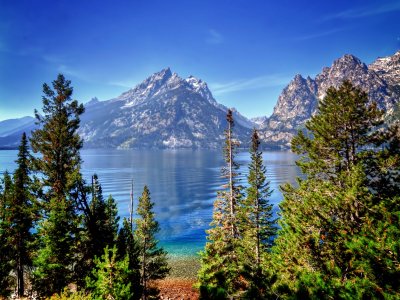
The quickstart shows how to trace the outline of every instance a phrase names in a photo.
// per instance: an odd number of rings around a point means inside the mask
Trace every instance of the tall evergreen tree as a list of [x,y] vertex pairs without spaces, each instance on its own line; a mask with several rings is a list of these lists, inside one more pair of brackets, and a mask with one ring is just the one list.
[[12,238],[11,242],[12,248],[12,259],[17,279],[17,294],[19,297],[23,297],[25,288],[24,287],[24,266],[31,266],[31,251],[33,239],[31,230],[33,227],[34,215],[31,190],[32,181],[29,176],[30,172],[29,163],[31,159],[28,147],[28,143],[25,132],[23,133],[16,162],[18,166],[14,174],[14,192],[10,208],[10,222],[11,224],[10,231]]
[[79,116],[84,112],[84,106],[71,98],[73,90],[71,83],[60,74],[52,84],[53,90],[47,84],[43,84],[43,116],[34,111],[40,128],[32,133],[31,143],[33,151],[40,153],[41,157],[34,160],[35,167],[41,173],[43,189],[43,218],[39,225],[38,232],[40,248],[34,261],[35,270],[33,280],[34,285],[40,295],[49,295],[56,292],[60,292],[70,281],[74,262],[78,222],[76,197],[71,197],[81,180],[80,169],[81,160],[79,152],[82,146],[82,142],[77,132],[80,121]]
[[94,266],[94,258],[102,256],[104,254],[104,250],[107,246],[111,249],[115,244],[117,239],[119,218],[116,203],[114,199],[111,195],[105,201],[104,199],[101,185],[96,174],[94,174],[92,178],[92,185],[91,189],[92,199],[88,204],[86,198],[82,200],[83,222],[83,227],[80,233],[80,243],[79,252],[81,256],[80,262],[75,269],[76,282],[83,287],[85,283],[85,278],[90,275],[90,271]]
[[337,89],[333,88],[329,88],[323,101],[319,102],[318,113],[311,120],[306,123],[307,134],[301,131],[292,141],[292,150],[303,156],[298,163],[304,173],[311,177],[323,178],[329,180],[336,181],[339,185],[341,178],[337,176],[343,171],[350,171],[353,166],[363,159],[362,150],[371,146],[375,146],[374,142],[378,140],[379,131],[372,131],[383,124],[383,112],[377,108],[376,103],[369,103],[368,95],[360,89],[355,87],[348,81],[344,81],[342,85]]
[[247,196],[241,207],[243,217],[241,221],[242,232],[243,256],[243,262],[247,271],[246,276],[249,283],[247,294],[248,297],[257,298],[262,298],[266,288],[267,276],[263,270],[263,266],[271,248],[272,241],[276,233],[276,222],[273,218],[272,206],[268,199],[271,194],[269,183],[266,179],[266,168],[263,162],[262,153],[259,149],[260,143],[257,130],[253,130],[250,150],[251,158],[251,162],[249,166]]
[[149,281],[163,278],[168,274],[170,269],[167,262],[167,254],[162,248],[158,247],[155,235],[159,230],[159,225],[155,218],[153,210],[154,203],[150,200],[150,192],[147,186],[145,185],[137,207],[137,213],[139,217],[136,221],[136,225],[135,236],[139,249],[140,272],[142,289],[143,289],[142,299],[147,299],[155,291],[148,285]]
[[0,192],[0,297],[6,297],[11,293],[12,280],[10,274],[13,268],[11,262],[12,252],[12,248],[10,244],[11,237],[10,230],[11,225],[10,210],[13,194],[13,184],[12,179],[7,170],[3,175],[2,184]]
[[140,267],[140,249],[137,241],[135,240],[134,233],[132,230],[132,221],[129,222],[128,220],[124,218],[122,227],[119,232],[117,242],[116,244],[117,248],[117,259],[119,260],[128,259],[128,267],[129,273],[126,277],[126,284],[130,284],[131,291],[130,294],[132,299],[140,299],[143,293],[141,278]]
[[227,294],[232,295],[242,290],[245,285],[240,276],[240,234],[238,226],[238,207],[242,200],[242,187],[238,182],[238,172],[239,166],[235,160],[235,156],[238,143],[234,138],[233,133],[234,122],[233,118],[232,111],[228,109],[227,118],[228,127],[225,131],[225,143],[224,152],[225,166],[221,169],[222,177],[226,179],[226,183],[223,187],[224,189],[218,192],[216,201],[214,203],[213,219],[210,225],[211,227],[207,232],[207,241],[204,252],[201,253],[201,268],[198,275],[198,283],[200,290],[200,296],[203,298],[225,297]]
[[[292,149],[301,156],[299,164],[307,178],[298,182],[298,188],[287,184],[283,186],[284,200],[281,204],[281,229],[274,248],[274,271],[279,273],[279,280],[274,291],[284,298],[350,299],[393,298],[399,297],[399,241],[395,237],[399,232],[399,219],[398,190],[394,189],[384,194],[376,193],[374,182],[379,182],[379,190],[397,185],[393,181],[400,168],[398,151],[392,145],[398,143],[393,136],[387,140],[390,131],[382,127],[382,112],[377,109],[375,103],[369,103],[366,94],[345,81],[338,89],[330,88],[316,115],[305,125],[310,134],[301,133],[292,140]],[[379,170],[378,165],[387,167]],[[372,163],[379,158],[379,164]]]

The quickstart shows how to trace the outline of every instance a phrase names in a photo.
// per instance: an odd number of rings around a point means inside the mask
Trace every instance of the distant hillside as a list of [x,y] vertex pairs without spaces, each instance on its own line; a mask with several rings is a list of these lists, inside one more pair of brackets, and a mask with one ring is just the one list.
[[35,121],[33,117],[28,116],[23,118],[5,120],[0,122],[0,148],[14,148],[18,147],[23,131],[30,135],[30,132],[36,128]]

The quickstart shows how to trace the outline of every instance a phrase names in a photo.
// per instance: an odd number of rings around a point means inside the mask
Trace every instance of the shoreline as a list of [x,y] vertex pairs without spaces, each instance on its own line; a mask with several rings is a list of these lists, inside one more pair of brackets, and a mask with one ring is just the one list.
[[192,286],[195,284],[195,280],[184,279],[178,278],[167,278],[165,279],[156,281],[156,284],[160,292],[159,293],[160,299],[170,299],[168,300],[176,299],[195,300],[199,299],[199,292]]
[[175,255],[168,255],[168,263],[171,268],[170,274],[165,279],[187,280],[196,281],[197,277],[197,273],[200,267],[200,258],[198,255],[194,256],[190,255],[185,256]]
[[195,300],[199,299],[199,292],[194,286],[197,280],[197,273],[200,267],[200,256],[187,254],[183,255],[177,254],[168,254],[168,263],[171,268],[169,275],[165,279],[159,280],[155,282],[160,291],[159,295],[161,299],[176,299]]

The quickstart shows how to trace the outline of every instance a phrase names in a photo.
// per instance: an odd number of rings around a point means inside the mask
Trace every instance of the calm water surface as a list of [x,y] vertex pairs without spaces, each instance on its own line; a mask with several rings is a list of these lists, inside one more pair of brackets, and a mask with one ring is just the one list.
[[[203,150],[194,151],[190,150],[84,150],[80,152],[84,161],[81,171],[88,183],[92,174],[96,173],[99,177],[105,198],[111,194],[117,201],[121,219],[128,216],[128,205],[130,200],[131,180],[134,179],[134,200],[136,205],[144,185],[148,185],[152,199],[155,203],[154,209],[161,228],[158,238],[162,244],[171,255],[181,256],[186,255],[194,255],[204,247],[205,240],[205,231],[208,227],[212,217],[213,202],[216,197],[216,192],[224,182],[220,177],[220,169],[223,164],[221,151]],[[299,173],[298,169],[295,165],[296,156],[288,151],[264,152],[264,160],[267,166],[267,176],[274,191],[270,199],[276,208],[282,197],[279,191],[279,185],[286,182],[294,182]],[[16,167],[14,161],[17,155],[17,150],[2,150],[0,154],[0,171],[13,171]],[[250,158],[248,152],[242,152],[237,155],[237,160],[241,166],[240,172],[244,183]]]

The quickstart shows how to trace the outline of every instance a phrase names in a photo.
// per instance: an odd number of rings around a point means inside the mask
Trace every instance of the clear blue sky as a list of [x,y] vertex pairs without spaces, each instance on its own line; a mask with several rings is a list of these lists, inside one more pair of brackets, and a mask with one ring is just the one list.
[[270,115],[281,91],[296,73],[313,76],[321,71],[322,67],[331,65],[332,61],[346,53],[354,54],[366,63],[372,62],[376,57],[391,55],[400,48],[400,1],[293,1],[241,0],[155,1],[45,0],[0,0],[0,120],[33,114],[33,108],[41,108],[42,84],[54,80],[60,72],[71,80],[75,90],[73,97],[84,103],[96,96],[101,100],[110,99],[131,88],[151,74],[168,66],[182,77],[193,75],[207,82],[217,101],[231,107],[235,107],[247,117]]

